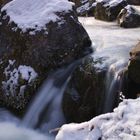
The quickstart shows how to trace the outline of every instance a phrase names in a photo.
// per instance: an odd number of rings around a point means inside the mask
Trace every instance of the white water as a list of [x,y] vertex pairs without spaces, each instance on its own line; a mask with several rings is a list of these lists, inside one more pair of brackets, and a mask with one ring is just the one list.
[[48,133],[49,133],[49,130],[51,130],[61,126],[61,125],[65,123],[65,121],[62,110],[61,103],[63,94],[68,83],[70,79],[71,75],[74,70],[78,65],[81,61],[79,60],[75,62],[67,67],[68,68],[61,69],[50,75],[37,94],[36,98],[34,99],[29,108],[23,119],[22,124],[27,127],[34,128],[36,127],[41,129],[43,132]]
[[98,61],[102,59],[102,62],[96,64],[97,71],[98,70],[107,69],[106,82],[106,96],[104,106],[104,113],[112,111],[116,95],[119,94],[120,90],[121,82],[120,74],[127,64],[129,59],[129,53],[132,47],[136,46],[136,45],[140,40],[140,28],[127,29],[121,28],[118,26],[116,22],[107,22],[96,20],[92,17],[86,18],[81,17],[83,18],[79,18],[79,19],[87,31],[91,39],[94,43],[93,44],[95,51],[93,55],[94,60]]
[[28,129],[27,128],[23,128],[20,126],[21,120],[20,120],[13,115],[7,110],[6,110],[3,108],[1,108],[0,111],[0,140],[51,140],[51,137],[47,136],[44,135],[39,133],[39,132]]
[[119,96],[120,92],[121,94],[121,89],[123,77],[123,71],[127,63],[126,64],[123,60],[122,62],[118,61],[117,63],[113,64],[109,67],[109,69],[107,73],[106,82],[106,95],[103,111],[103,113],[112,112],[112,111],[114,107],[115,100],[119,98],[116,97]]

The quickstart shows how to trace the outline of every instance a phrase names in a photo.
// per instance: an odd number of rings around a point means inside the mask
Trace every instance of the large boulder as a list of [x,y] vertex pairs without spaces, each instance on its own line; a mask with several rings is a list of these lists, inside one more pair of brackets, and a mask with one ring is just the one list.
[[119,13],[126,5],[127,7],[127,3],[126,0],[98,0],[97,3],[95,11],[95,18],[101,20],[107,21],[111,21],[116,20]]
[[127,6],[123,9],[121,11],[118,16],[118,24],[122,27],[127,28],[131,28],[140,27],[140,12],[136,9],[129,5]]
[[132,5],[140,5],[140,0],[127,0],[128,3]]
[[96,116],[102,113],[103,111],[103,106],[105,98],[105,74],[106,72],[102,70],[100,71],[98,70],[94,67],[95,63],[93,60],[93,58],[88,58],[84,61],[83,61],[82,65],[78,67],[74,73],[66,91],[63,98],[63,108],[65,117],[68,123],[69,122],[81,122],[89,120],[95,116]]
[[0,104],[14,109],[15,110],[23,110],[37,90],[47,76],[49,71],[57,68],[71,63],[77,59],[81,58],[86,55],[92,52],[90,39],[87,33],[78,20],[76,13],[73,9],[72,3],[65,0],[60,1],[56,0],[51,1],[45,0],[42,1],[38,0],[34,3],[30,0],[28,0],[25,4],[24,0],[14,0],[3,6],[0,12],[0,77]]

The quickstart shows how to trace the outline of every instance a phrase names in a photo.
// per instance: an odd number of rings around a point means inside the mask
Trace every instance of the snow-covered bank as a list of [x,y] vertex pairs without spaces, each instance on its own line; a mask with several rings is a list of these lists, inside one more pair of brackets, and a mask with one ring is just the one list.
[[69,0],[40,0],[42,1],[38,0],[14,0],[5,5],[2,9],[2,11],[6,11],[8,17],[9,15],[10,19],[10,22],[12,22],[16,23],[18,27],[25,31],[28,29],[32,29],[39,30],[46,27],[44,26],[51,21],[55,22],[56,21],[60,19],[56,13],[59,12],[63,12],[63,11],[67,12],[70,10],[72,10],[72,7],[73,3],[69,2],[67,1]]
[[126,100],[125,100],[120,104],[118,108],[114,109],[114,112],[112,113],[105,114],[92,119],[91,121],[82,123],[80,124],[74,124],[64,125],[60,130],[57,136],[56,135],[56,140],[97,140],[100,138],[102,138],[102,140],[139,140],[140,138],[140,98],[133,100],[132,99]]

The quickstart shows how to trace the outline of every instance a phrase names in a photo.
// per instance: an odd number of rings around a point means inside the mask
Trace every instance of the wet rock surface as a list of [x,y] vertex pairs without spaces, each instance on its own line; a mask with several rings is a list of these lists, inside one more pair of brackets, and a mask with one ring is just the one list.
[[[0,101],[1,105],[7,106],[14,109],[19,110],[24,109],[27,104],[47,76],[49,71],[71,63],[75,60],[81,58],[86,55],[92,52],[90,39],[84,28],[82,26],[78,21],[77,16],[75,11],[69,11],[69,13],[62,12],[56,14],[61,18],[56,22],[49,22],[46,26],[46,31],[44,28],[40,31],[35,31],[35,35],[32,29],[28,29],[26,32],[22,32],[22,30],[13,22],[9,22],[10,18],[5,11],[0,13],[0,51],[1,49],[0,56]],[[20,66],[26,66],[26,75],[32,76],[31,71],[28,71],[29,66],[37,75],[34,80],[29,82],[29,79],[25,79],[21,76],[22,74],[18,71]],[[13,77],[15,78],[17,75],[17,84],[12,83],[14,90],[14,96],[9,93],[9,86],[8,89],[3,88],[3,81],[9,81]],[[19,93],[20,89],[24,84],[26,87],[24,95],[19,97]],[[8,69],[9,75],[3,73]],[[12,65],[11,62],[15,62]],[[18,73],[16,74],[15,71]]]
[[131,6],[127,6],[123,9],[122,9],[118,16],[118,22],[121,27],[127,28],[131,28],[140,27],[140,12],[136,9]]
[[105,83],[105,71],[100,71],[97,72],[94,66],[93,58],[87,58],[83,63],[76,71],[73,76],[71,81],[64,95],[63,102],[63,106],[64,114],[66,118],[67,122],[79,122],[86,121],[100,114],[101,114],[105,97],[104,89]]
[[120,0],[116,1],[110,0],[112,1],[108,0],[100,0],[102,1],[98,1],[97,4],[95,11],[95,18],[98,19],[106,21],[112,21],[116,19],[118,15],[122,8],[123,9],[126,5],[127,7],[128,2],[127,4],[126,0]]

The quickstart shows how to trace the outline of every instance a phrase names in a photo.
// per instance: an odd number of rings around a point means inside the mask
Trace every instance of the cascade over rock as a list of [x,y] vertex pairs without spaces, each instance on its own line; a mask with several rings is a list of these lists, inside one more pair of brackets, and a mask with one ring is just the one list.
[[82,64],[82,65],[78,67],[76,71],[74,73],[66,91],[63,98],[63,108],[65,117],[68,123],[69,122],[81,122],[89,120],[95,116],[96,116],[102,113],[103,105],[105,98],[105,74],[106,72],[102,70],[98,72],[94,66],[94,63],[93,58],[87,58]]
[[[14,109],[18,109],[20,110],[24,109],[27,104],[33,95],[34,95],[38,88],[46,78],[49,71],[73,62],[75,60],[83,57],[88,54],[92,52],[90,39],[87,33],[78,20],[76,13],[72,8],[66,11],[64,10],[56,12],[54,17],[58,17],[56,21],[51,21],[45,24],[45,27],[38,30],[32,28],[28,28],[23,31],[19,23],[13,20],[12,14],[5,9],[10,5],[11,6],[9,9],[15,4],[22,1],[14,0],[4,6],[0,12],[0,73],[0,104],[10,107]],[[17,16],[21,13],[16,11],[18,9],[14,9],[16,12]],[[19,16],[20,20],[22,21],[22,16]],[[28,2],[23,4],[27,4],[31,1],[26,1]],[[22,12],[23,16],[25,11],[20,11]],[[32,3],[32,8],[34,5]],[[37,25],[34,27],[37,28]],[[36,7],[33,8],[36,9]]]
[[121,27],[127,28],[131,28],[140,27],[140,12],[136,9],[131,6],[127,5],[129,6],[127,6],[123,9],[121,11],[118,16],[118,22]]

